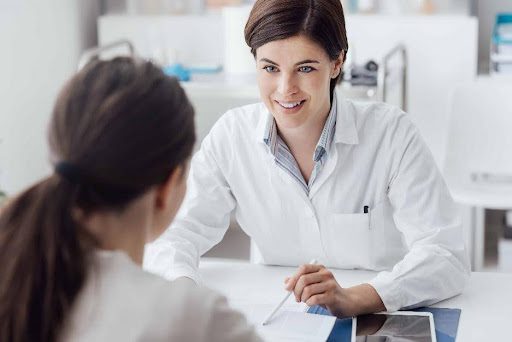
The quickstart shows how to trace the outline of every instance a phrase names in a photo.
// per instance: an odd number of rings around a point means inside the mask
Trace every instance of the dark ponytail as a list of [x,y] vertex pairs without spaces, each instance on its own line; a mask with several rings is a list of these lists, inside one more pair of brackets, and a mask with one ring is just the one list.
[[102,210],[120,211],[152,186],[163,183],[175,168],[185,163],[191,154],[195,140],[193,109],[177,81],[164,75],[159,69],[148,62],[140,62],[127,58],[118,58],[111,61],[91,64],[72,78],[61,92],[54,109],[49,136],[51,152],[56,165],[56,173],[25,191],[6,206],[0,214],[0,341],[52,341],[57,340],[70,310],[87,276],[90,252],[97,244],[93,237],[84,229],[74,215],[78,208],[84,214]]
[[80,229],[71,216],[71,212],[76,196],[76,191],[71,184],[52,176],[27,190],[6,207],[0,219],[0,256],[1,264],[0,291],[0,341],[54,341],[66,314],[81,287],[86,273],[86,255],[85,250],[94,244],[91,236],[86,236],[85,231]]

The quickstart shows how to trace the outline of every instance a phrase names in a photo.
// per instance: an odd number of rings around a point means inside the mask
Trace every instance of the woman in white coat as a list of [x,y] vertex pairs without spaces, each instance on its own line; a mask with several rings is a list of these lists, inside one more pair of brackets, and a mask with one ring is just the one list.
[[[197,269],[199,257],[222,239],[233,211],[238,222],[258,249],[261,263],[277,265],[302,265],[297,273],[286,280],[286,289],[294,291],[296,300],[325,306],[338,316],[349,316],[384,310],[392,311],[407,307],[427,305],[460,293],[469,275],[468,259],[464,246],[459,216],[444,182],[427,147],[407,115],[398,109],[382,103],[357,103],[338,97],[334,91],[348,47],[340,0],[260,0],[255,3],[245,28],[245,38],[255,58],[258,82],[262,103],[229,110],[214,126],[194,157],[188,182],[189,190],[177,220],[150,249],[147,266],[167,277],[188,277],[198,282]],[[325,267],[368,269],[382,271],[369,283],[343,288],[343,279],[336,279]],[[303,265],[312,258],[317,259],[321,265]]]
[[69,81],[57,100],[50,127],[50,148],[56,164],[54,173],[16,197],[0,214],[0,340],[13,342],[68,341],[261,341],[241,314],[229,308],[225,298],[210,290],[193,286],[186,279],[172,283],[141,269],[144,244],[159,236],[176,214],[185,193],[188,162],[195,140],[193,110],[178,82],[164,75],[160,69],[148,62],[121,58],[89,64]]

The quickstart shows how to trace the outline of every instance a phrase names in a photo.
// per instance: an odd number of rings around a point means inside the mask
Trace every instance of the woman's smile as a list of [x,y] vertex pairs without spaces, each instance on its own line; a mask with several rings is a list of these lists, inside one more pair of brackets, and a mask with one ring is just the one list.
[[296,113],[302,109],[304,104],[307,100],[291,101],[283,101],[275,100],[276,103],[280,106],[281,106],[281,111],[286,114],[292,114]]

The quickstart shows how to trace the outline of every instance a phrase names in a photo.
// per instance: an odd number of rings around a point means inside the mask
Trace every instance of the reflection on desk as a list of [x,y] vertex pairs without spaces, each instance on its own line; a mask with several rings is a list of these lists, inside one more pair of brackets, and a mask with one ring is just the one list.
[[[457,341],[498,341],[507,340],[511,334],[509,326],[512,313],[512,295],[512,274],[505,274],[473,272],[467,287],[462,294],[453,298],[438,303],[433,307],[456,308],[462,309],[457,337]],[[200,272],[205,285],[218,291],[223,294],[232,302],[241,301],[256,303],[265,302],[277,302],[281,299],[284,292],[284,278],[295,272],[296,268],[251,264],[247,262],[215,259],[201,259]],[[375,272],[355,270],[332,270],[341,286],[348,287],[365,282],[375,276]]]

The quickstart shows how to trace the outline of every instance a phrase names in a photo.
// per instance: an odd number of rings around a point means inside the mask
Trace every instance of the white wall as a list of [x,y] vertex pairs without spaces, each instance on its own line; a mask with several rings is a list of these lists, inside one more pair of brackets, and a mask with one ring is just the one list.
[[[0,187],[10,193],[17,192],[50,172],[51,168],[48,162],[46,135],[46,129],[56,95],[63,83],[74,71],[81,51],[93,42],[95,34],[95,17],[100,8],[96,0],[0,0],[0,140]],[[90,23],[93,19],[92,30]]]

